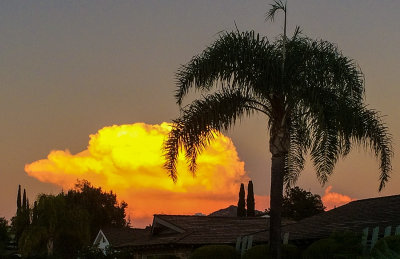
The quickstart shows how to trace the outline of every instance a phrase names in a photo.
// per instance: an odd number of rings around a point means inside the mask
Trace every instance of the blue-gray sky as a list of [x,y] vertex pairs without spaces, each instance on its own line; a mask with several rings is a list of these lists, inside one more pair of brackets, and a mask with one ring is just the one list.
[[[174,84],[174,74],[179,66],[201,51],[218,37],[217,33],[223,30],[233,30],[235,21],[240,30],[252,29],[273,39],[281,32],[282,26],[279,18],[273,23],[263,21],[271,0],[222,0],[162,1],[148,0],[126,1],[22,1],[2,0],[0,4],[0,131],[0,216],[10,217],[15,211],[15,200],[18,183],[27,189],[32,201],[39,192],[59,192],[59,187],[40,182],[24,173],[24,165],[45,157],[52,149],[69,149],[73,154],[86,148],[90,134],[105,126],[138,122],[155,123],[170,121],[178,116],[178,109],[173,98]],[[298,24],[305,34],[312,38],[320,38],[336,43],[345,55],[355,59],[365,74],[366,82],[366,103],[386,115],[385,119],[393,135],[395,152],[399,142],[398,133],[400,129],[398,101],[400,95],[399,80],[400,54],[400,15],[400,0],[337,0],[288,0],[288,25],[290,34]],[[378,181],[378,164],[374,157],[360,148],[354,150],[350,156],[338,164],[336,171],[328,184],[333,186],[333,190],[356,198],[360,198],[398,193],[400,178],[396,173],[400,160],[395,156],[393,163],[394,170],[392,180],[381,194],[377,193]],[[267,142],[266,120],[262,116],[244,120],[233,131],[225,133],[232,138],[247,171],[253,180],[256,193],[262,195],[269,193],[269,157]],[[324,189],[316,182],[312,167],[308,166],[299,181],[300,186],[322,194]]]

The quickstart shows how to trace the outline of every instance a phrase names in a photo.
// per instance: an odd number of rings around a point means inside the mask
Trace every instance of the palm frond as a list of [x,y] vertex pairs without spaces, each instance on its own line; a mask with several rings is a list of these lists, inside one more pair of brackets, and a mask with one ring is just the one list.
[[286,160],[286,170],[284,178],[284,181],[286,185],[286,188],[290,188],[291,186],[295,185],[299,176],[301,172],[304,168],[305,159],[305,155],[310,147],[311,143],[311,134],[307,120],[304,118],[305,114],[292,114],[290,119],[291,123],[290,128],[290,145],[288,154]]
[[285,78],[290,84],[293,98],[292,103],[298,103],[293,99],[316,99],[314,92],[320,89],[328,90],[345,100],[351,99],[355,102],[362,102],[364,98],[364,78],[363,74],[356,63],[352,60],[342,55],[342,54],[334,44],[324,41],[316,41],[303,37],[297,37],[287,42],[287,54],[285,66]]
[[368,109],[364,106],[359,106],[352,109],[353,115],[352,125],[348,129],[351,133],[352,139],[359,144],[363,144],[366,148],[370,148],[374,153],[374,154],[380,161],[380,177],[379,192],[383,189],[387,181],[389,180],[392,169],[391,162],[393,156],[392,145],[392,137],[388,130],[387,126],[382,121],[382,116],[374,110]]
[[267,107],[256,99],[248,95],[242,89],[235,89],[227,88],[220,91],[206,96],[202,99],[196,100],[191,104],[183,109],[180,118],[174,121],[172,129],[163,147],[166,160],[164,167],[169,173],[170,177],[176,182],[177,176],[176,167],[179,151],[184,149],[186,158],[190,170],[193,174],[196,169],[196,161],[197,157],[209,144],[214,138],[219,131],[227,130],[236,123],[236,121],[244,116],[249,116],[256,112],[261,112],[268,114]]
[[350,151],[352,147],[352,143],[363,146],[372,150],[374,154],[380,161],[380,179],[379,190],[381,190],[389,179],[392,168],[391,161],[393,155],[391,143],[391,136],[379,113],[370,109],[350,96],[342,96],[333,90],[324,88],[317,88],[310,99],[303,98],[303,102],[311,102],[302,104],[309,107],[309,120],[308,124],[311,130],[312,142],[311,156],[317,171],[317,176],[321,183],[325,183],[332,172],[337,161],[340,156],[346,156]]
[[235,87],[239,86],[247,91],[264,95],[271,87],[279,85],[277,74],[281,73],[279,56],[274,45],[269,43],[268,39],[252,32],[229,32],[222,33],[217,41],[215,42],[199,55],[192,58],[192,60],[185,65],[181,66],[176,74],[177,89],[175,96],[178,104],[181,105],[184,98],[191,88],[202,91],[207,91],[216,86]]
[[276,12],[280,10],[286,12],[286,3],[283,3],[282,0],[274,0],[274,2],[270,5],[271,7],[267,13],[266,14],[266,21],[270,20],[273,21],[275,17]]

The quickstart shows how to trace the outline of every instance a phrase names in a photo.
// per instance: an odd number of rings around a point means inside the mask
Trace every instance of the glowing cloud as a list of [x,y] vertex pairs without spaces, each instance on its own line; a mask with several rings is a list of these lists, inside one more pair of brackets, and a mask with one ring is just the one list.
[[67,150],[63,151],[59,150],[51,151],[47,158],[25,165],[25,172],[43,182],[49,182],[67,188],[72,188],[78,179],[86,179],[94,185],[102,187],[106,190],[114,190],[117,194],[119,199],[128,202],[128,213],[132,218],[134,226],[143,226],[151,222],[152,215],[156,213],[177,214],[193,214],[199,212],[207,214],[215,210],[237,203],[237,197],[240,183],[248,180],[244,170],[244,164],[239,158],[235,147],[230,139],[222,134],[217,136],[207,149],[198,158],[198,166],[197,177],[193,178],[187,169],[183,155],[179,157],[178,169],[179,175],[178,180],[175,185],[162,167],[164,160],[161,147],[171,128],[170,124],[150,125],[143,123],[137,123],[130,125],[116,125],[103,128],[91,136],[87,149],[77,154],[72,154]]
[[323,196],[321,198],[323,202],[324,205],[326,206],[327,210],[333,209],[334,208],[348,203],[354,200],[350,197],[339,193],[331,192],[332,186],[328,186],[325,190],[325,192]]

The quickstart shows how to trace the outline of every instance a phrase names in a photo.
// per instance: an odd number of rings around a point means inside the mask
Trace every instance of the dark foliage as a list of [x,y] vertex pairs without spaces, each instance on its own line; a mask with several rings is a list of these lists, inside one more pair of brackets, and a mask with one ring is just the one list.
[[323,204],[320,196],[307,191],[296,186],[297,187],[291,188],[286,190],[286,193],[283,199],[282,212],[282,217],[291,218],[289,219],[298,220],[318,214],[324,212],[325,208]]
[[6,219],[4,218],[0,218],[0,257],[2,254],[2,250],[3,252],[7,245],[10,240],[9,234],[8,231],[8,223]]
[[18,186],[17,201],[17,210],[21,209],[21,185]]
[[246,213],[245,194],[244,184],[242,183],[240,187],[238,203],[237,212],[237,216],[240,217],[246,217]]
[[125,226],[125,213],[126,203],[117,203],[116,194],[104,192],[99,188],[93,187],[88,181],[79,181],[74,190],[70,190],[67,194],[63,192],[57,195],[51,195],[41,194],[35,202],[32,211],[27,206],[28,215],[32,215],[32,221],[24,230],[18,243],[19,249],[24,256],[34,256],[38,257],[53,256],[57,258],[76,258],[79,251],[88,246],[95,235],[102,226]]
[[385,237],[381,239],[376,243],[371,252],[371,256],[374,258],[395,258],[399,259],[400,257],[400,236],[398,235],[394,235],[396,236],[391,236]]
[[[99,248],[91,246],[87,246],[79,251],[78,258],[85,259],[129,259],[134,258],[134,256],[131,251],[125,250],[118,250],[114,249],[111,247],[107,249],[105,255]],[[148,258],[150,259],[150,257],[146,257]],[[173,259],[172,256],[171,259]]]
[[125,210],[128,205],[124,202],[118,203],[115,195],[111,190],[109,193],[105,192],[99,187],[98,188],[94,187],[87,181],[83,180],[78,182],[74,190],[69,190],[66,195],[67,203],[71,206],[81,209],[86,210],[89,216],[91,238],[94,238],[100,228],[107,226],[124,227],[127,223],[125,219]]
[[233,247],[226,245],[207,245],[209,246],[204,246],[196,249],[192,254],[189,259],[222,259],[220,258],[229,259],[240,259],[240,254]]
[[254,217],[255,215],[255,201],[254,196],[253,185],[252,181],[249,181],[248,185],[247,202],[246,201],[247,209],[247,216],[250,217]]
[[12,229],[15,234],[15,240],[17,244],[22,234],[28,227],[30,223],[30,213],[29,202],[26,195],[26,191],[24,188],[23,195],[22,199],[21,197],[21,185],[18,186],[17,201],[17,209],[16,214],[11,220],[11,225]]
[[329,238],[322,239],[317,241],[312,244],[305,250],[303,254],[303,258],[308,259],[316,259],[323,258],[330,259],[339,258],[348,259],[357,258],[363,255],[362,254],[361,235],[357,233],[347,232],[337,232],[332,234]]
[[26,210],[27,206],[28,208],[27,202],[26,191],[24,188],[23,194],[22,205],[22,209],[25,210]]
[[[242,258],[245,259],[266,259],[273,258],[271,254],[270,255],[270,250],[268,245],[257,245],[246,251]],[[294,259],[301,258],[300,250],[295,246],[290,244],[288,244],[282,246],[282,258],[285,259]]]

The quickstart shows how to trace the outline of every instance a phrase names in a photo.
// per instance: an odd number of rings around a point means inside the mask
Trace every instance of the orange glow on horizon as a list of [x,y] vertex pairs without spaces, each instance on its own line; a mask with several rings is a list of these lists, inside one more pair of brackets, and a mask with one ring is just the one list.
[[68,150],[52,150],[46,159],[39,160],[25,166],[27,174],[43,182],[53,183],[66,189],[72,188],[78,179],[86,179],[95,186],[100,186],[106,190],[113,190],[120,201],[125,200],[128,204],[127,214],[131,217],[134,227],[142,227],[150,223],[154,213],[176,214],[192,214],[200,212],[206,214],[237,203],[237,199],[240,183],[248,181],[244,168],[244,162],[240,161],[235,147],[230,139],[220,133],[206,150],[198,158],[198,170],[194,178],[188,170],[183,155],[180,155],[177,167],[179,173],[176,185],[168,176],[167,172],[162,167],[164,162],[161,147],[171,128],[170,123],[163,123],[159,125],[151,125],[143,123],[137,123],[129,125],[116,125],[102,128],[95,134],[91,135],[87,150],[72,155]]

